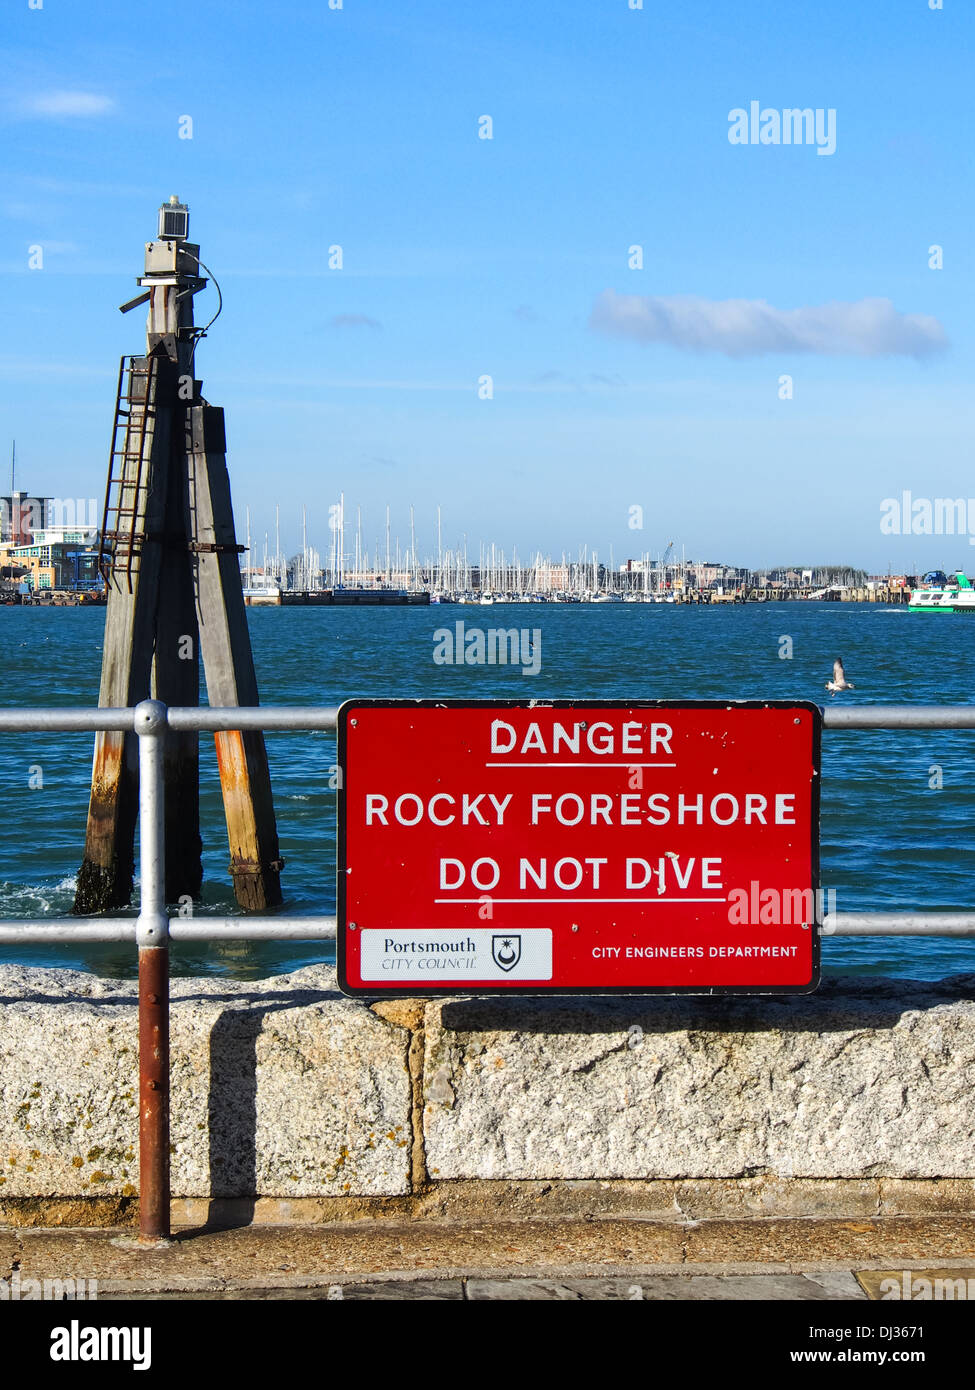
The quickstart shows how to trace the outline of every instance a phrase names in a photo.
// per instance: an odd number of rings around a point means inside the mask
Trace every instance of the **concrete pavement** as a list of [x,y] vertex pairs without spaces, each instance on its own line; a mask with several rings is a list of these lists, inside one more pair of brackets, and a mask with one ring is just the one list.
[[687,1221],[553,1219],[504,1221],[364,1220],[342,1225],[250,1226],[234,1229],[181,1228],[168,1248],[140,1247],[131,1229],[0,1229],[0,1261],[3,1279],[96,1279],[99,1298],[316,1299],[722,1300],[726,1299],[827,1300],[877,1298],[877,1279],[859,1279],[865,1272],[937,1269],[975,1280],[975,1219],[967,1215],[860,1219],[773,1219]]

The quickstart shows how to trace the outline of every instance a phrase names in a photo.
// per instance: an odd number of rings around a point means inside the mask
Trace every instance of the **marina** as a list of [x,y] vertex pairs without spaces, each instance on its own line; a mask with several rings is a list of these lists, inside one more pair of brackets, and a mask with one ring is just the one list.
[[[748,603],[804,602],[906,604],[913,611],[970,611],[972,586],[961,570],[950,582],[942,570],[925,575],[875,574],[845,565],[786,566],[760,569],[687,559],[685,547],[670,542],[655,555],[646,550],[617,564],[610,544],[608,562],[600,559],[599,550],[584,543],[573,558],[564,550],[557,559],[536,550],[528,561],[492,542],[479,542],[476,558],[465,540],[453,548],[443,544],[442,508],[437,506],[433,526],[438,540],[435,554],[418,549],[415,508],[409,508],[409,540],[406,548],[392,532],[391,507],[384,507],[385,547],[378,540],[370,553],[363,541],[363,507],[355,506],[355,525],[346,536],[346,495],[341,491],[335,503],[320,498],[316,509],[328,515],[329,544],[323,553],[308,538],[308,505],[301,505],[300,548],[289,559],[282,550],[279,506],[275,510],[274,537],[265,531],[258,564],[249,506],[244,508],[244,542],[238,547],[244,602],[248,607],[403,606],[434,604],[626,604],[739,606]],[[68,506],[57,499],[35,498],[15,489],[13,472],[10,494],[0,499],[0,606],[74,606],[105,603],[104,566],[113,537],[107,535],[107,503],[101,526],[59,527],[48,524]],[[81,515],[86,509],[80,501],[66,509]]]
[[[421,557],[393,553],[377,566],[365,551],[343,559],[340,539],[326,564],[308,542],[290,559],[266,550],[259,566],[251,561],[250,512],[246,513],[246,542],[241,547],[241,578],[246,605],[271,607],[373,604],[399,606],[428,603],[490,605],[495,603],[713,605],[805,601],[843,603],[913,604],[911,594],[923,581],[912,575],[870,575],[866,571],[837,566],[789,567],[759,570],[671,557],[670,548],[653,558],[648,552],[617,565],[600,562],[598,552],[583,545],[575,558],[536,555],[529,564],[491,544],[481,544],[479,558],[472,562],[465,549]],[[59,580],[66,561],[53,556],[50,534],[20,531],[12,540],[9,527],[0,527],[0,606],[104,604],[106,588],[96,576],[65,587]],[[94,571],[101,544],[98,527],[86,532],[88,572]],[[24,564],[43,547],[54,563],[33,576]],[[970,604],[962,594],[959,612]]]

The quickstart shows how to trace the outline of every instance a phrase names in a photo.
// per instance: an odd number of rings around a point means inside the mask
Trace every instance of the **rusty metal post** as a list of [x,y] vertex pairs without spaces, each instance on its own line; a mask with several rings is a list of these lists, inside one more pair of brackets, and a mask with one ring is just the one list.
[[140,798],[140,911],[136,926],[139,957],[140,1187],[140,1242],[165,1243],[170,1237],[169,925],[165,899],[165,837],[164,744],[166,733],[166,707],[159,700],[144,700],[135,709],[135,729],[139,744]]

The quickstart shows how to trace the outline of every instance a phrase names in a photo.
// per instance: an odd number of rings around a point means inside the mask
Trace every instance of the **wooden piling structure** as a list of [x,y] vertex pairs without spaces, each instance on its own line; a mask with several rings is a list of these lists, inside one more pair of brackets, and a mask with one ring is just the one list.
[[[207,404],[194,371],[199,330],[194,327],[193,296],[208,283],[200,274],[199,247],[188,242],[188,210],[174,201],[160,209],[160,239],[146,245],[145,276],[138,282],[148,292],[123,308],[149,302],[146,356],[122,360],[101,538],[107,605],[99,706],[133,706],[150,695],[170,705],[197,705],[201,659],[211,705],[258,705],[258,689],[247,626],[233,517],[222,410]],[[135,736],[107,733],[96,736],[84,858],[79,872],[74,911],[82,915],[115,909],[129,903],[133,882],[138,763]],[[280,857],[264,738],[260,733],[227,732],[215,735],[235,891],[239,905],[258,911],[281,902]],[[198,734],[167,734],[164,761],[166,800],[166,898],[199,897],[202,881],[199,799]]]

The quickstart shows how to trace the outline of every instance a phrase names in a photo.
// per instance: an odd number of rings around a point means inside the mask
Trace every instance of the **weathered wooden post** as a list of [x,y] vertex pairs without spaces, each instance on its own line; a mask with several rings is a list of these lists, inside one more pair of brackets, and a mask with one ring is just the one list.
[[[197,705],[201,656],[211,705],[258,705],[258,692],[244,607],[228,474],[222,410],[207,404],[194,374],[196,344],[205,331],[194,327],[193,296],[207,285],[197,245],[188,242],[188,209],[174,198],[160,209],[159,240],[147,244],[142,294],[122,307],[124,311],[149,302],[146,357],[122,359],[101,533],[102,567],[108,594],[99,705],[132,706],[151,695],[169,705]],[[86,914],[124,906],[132,894],[139,759],[134,735],[97,734],[84,859],[79,873],[74,912]],[[258,911],[281,901],[279,851],[265,746],[261,733],[216,734],[235,892],[239,905]],[[168,732],[165,751],[166,899],[199,895],[202,882],[197,735]]]

